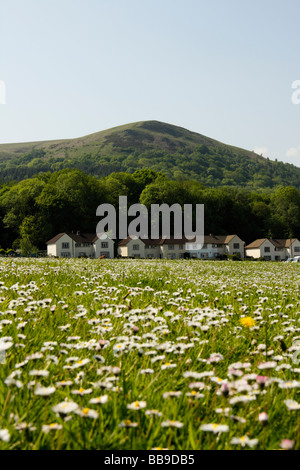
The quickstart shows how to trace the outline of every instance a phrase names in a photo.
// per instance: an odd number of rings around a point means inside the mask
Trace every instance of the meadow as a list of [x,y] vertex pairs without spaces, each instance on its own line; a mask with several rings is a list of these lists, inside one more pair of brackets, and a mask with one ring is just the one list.
[[296,263],[178,260],[116,260],[0,258],[0,449],[99,450],[138,450],[167,449],[171,450],[300,449],[300,368],[298,356],[300,349],[300,266]]

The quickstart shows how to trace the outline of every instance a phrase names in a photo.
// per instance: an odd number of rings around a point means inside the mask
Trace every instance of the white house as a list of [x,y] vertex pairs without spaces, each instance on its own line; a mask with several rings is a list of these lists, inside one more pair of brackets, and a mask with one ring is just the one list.
[[288,258],[300,255],[300,242],[297,238],[289,239],[270,239],[264,238],[262,239],[258,239],[246,246],[246,255],[255,259],[263,258],[269,261],[278,261],[285,260]]
[[106,233],[102,233],[98,239],[97,234],[76,232],[78,233],[60,233],[47,242],[47,252],[48,256],[63,257],[79,257],[98,258],[102,257],[109,258],[114,258],[114,242]]

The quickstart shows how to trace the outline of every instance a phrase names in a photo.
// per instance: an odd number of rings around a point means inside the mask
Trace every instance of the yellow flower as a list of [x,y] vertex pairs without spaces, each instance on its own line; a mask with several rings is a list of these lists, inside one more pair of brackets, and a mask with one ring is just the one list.
[[251,317],[244,317],[239,320],[239,321],[242,326],[245,327],[251,328],[252,327],[255,325],[255,322],[253,318]]

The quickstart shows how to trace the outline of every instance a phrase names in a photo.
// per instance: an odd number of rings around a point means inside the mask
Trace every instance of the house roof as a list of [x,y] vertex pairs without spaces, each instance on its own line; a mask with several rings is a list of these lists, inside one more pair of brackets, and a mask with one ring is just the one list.
[[268,240],[267,238],[263,238],[261,239],[257,239],[248,245],[247,244],[246,249],[252,249],[259,248],[265,241],[269,241]]
[[96,242],[98,238],[99,238],[97,234],[93,233],[84,233],[80,232],[74,233],[69,233],[63,232],[65,233],[60,233],[45,243],[48,244],[46,245],[56,243],[63,235],[67,235],[77,243],[92,243]]
[[[166,245],[173,244],[171,245],[191,243],[195,242],[195,237],[192,241],[184,237],[177,239],[173,237],[168,238],[164,237],[165,238],[154,239],[156,240],[149,239],[145,239],[139,238],[147,245]],[[228,243],[237,235],[223,235],[221,236],[209,235],[204,237],[204,244],[214,244],[223,245]],[[127,246],[132,237],[128,237],[119,242],[119,246]]]
[[297,240],[296,238],[290,239],[272,239],[265,238],[261,239],[258,239],[246,246],[246,249],[252,249],[259,248],[265,241],[269,241],[271,243],[277,248],[285,248],[289,247]]

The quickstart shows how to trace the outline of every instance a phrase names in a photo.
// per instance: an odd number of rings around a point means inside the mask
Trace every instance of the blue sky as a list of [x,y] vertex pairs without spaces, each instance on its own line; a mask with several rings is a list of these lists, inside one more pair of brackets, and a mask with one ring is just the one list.
[[58,139],[78,137],[127,123],[153,119],[178,125],[226,143],[262,153],[270,158],[293,163],[300,167],[300,104],[292,104],[292,83],[300,78],[300,2],[296,0],[253,0],[247,3],[237,0],[67,0],[11,0],[7,3],[2,0],[0,22],[0,80],[6,85],[6,104],[0,104],[0,143]]

